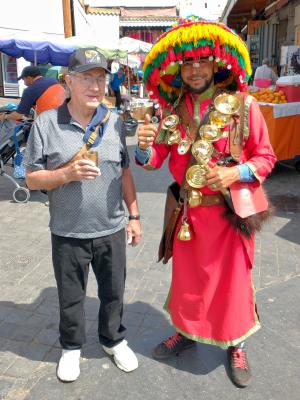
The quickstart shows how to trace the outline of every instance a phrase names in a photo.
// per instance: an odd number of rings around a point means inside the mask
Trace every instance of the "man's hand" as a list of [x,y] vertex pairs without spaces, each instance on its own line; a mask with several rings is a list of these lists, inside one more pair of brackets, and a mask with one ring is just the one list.
[[73,181],[92,180],[96,178],[96,177],[100,175],[100,170],[95,164],[92,160],[86,159],[81,159],[73,162],[68,166],[66,167],[65,176],[66,174],[67,181],[71,182]]
[[138,132],[138,145],[140,149],[144,150],[148,147],[152,146],[156,137],[157,133],[157,129],[155,125],[151,123],[151,118],[149,114],[146,114],[145,117],[144,124],[139,127]]
[[140,242],[142,234],[141,225],[141,224],[139,220],[129,220],[126,231],[127,231],[127,243],[133,246],[135,246]]
[[232,184],[235,182],[240,180],[240,176],[239,169],[236,167],[225,167],[214,165],[208,173],[206,174],[207,184],[212,190],[221,190],[227,188]]

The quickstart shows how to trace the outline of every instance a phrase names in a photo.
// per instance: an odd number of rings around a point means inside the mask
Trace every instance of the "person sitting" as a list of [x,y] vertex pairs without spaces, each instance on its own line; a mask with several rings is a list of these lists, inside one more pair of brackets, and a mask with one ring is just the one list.
[[16,110],[10,113],[5,113],[0,116],[0,121],[9,120],[20,120],[30,114],[31,108],[35,106],[36,115],[44,111],[59,107],[63,102],[65,98],[65,90],[63,86],[57,82],[57,80],[53,78],[47,78],[43,77],[39,68],[35,66],[26,66],[23,70],[18,80],[22,79],[27,87],[24,91],[19,104]]

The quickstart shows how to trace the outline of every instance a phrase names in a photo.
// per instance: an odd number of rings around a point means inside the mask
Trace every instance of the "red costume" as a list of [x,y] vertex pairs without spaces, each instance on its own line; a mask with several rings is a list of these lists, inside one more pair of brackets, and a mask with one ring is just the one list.
[[[193,340],[225,347],[234,346],[259,329],[260,325],[256,311],[255,297],[251,274],[254,256],[254,234],[247,239],[224,218],[225,205],[215,205],[207,207],[201,205],[187,210],[187,218],[193,230],[193,239],[189,241],[180,241],[175,233],[173,248],[173,266],[171,287],[165,307],[170,314],[175,329],[183,335]],[[226,85],[234,83],[241,92],[246,90],[248,78],[251,74],[250,60],[246,46],[236,34],[221,24],[188,21],[163,35],[146,58],[144,67],[146,86],[152,98],[158,98],[164,108],[176,114],[174,104],[178,98],[185,102],[191,118],[195,118],[194,111],[193,96],[188,92],[182,95],[175,79],[180,73],[180,66],[185,58],[212,58],[224,73],[226,83],[217,87],[227,89]],[[247,164],[259,183],[263,182],[274,166],[275,158],[268,136],[267,128],[257,103],[245,94],[245,102],[249,103],[245,121],[246,133],[243,137],[242,150],[239,160],[239,164]],[[159,168],[169,154],[169,170],[179,185],[183,183],[191,153],[179,154],[177,150],[178,144],[155,143],[152,148],[150,158],[144,168]],[[214,148],[225,156],[231,155],[226,134],[229,129],[228,125],[223,128],[224,134],[221,138],[213,143]],[[199,113],[201,120],[207,108],[212,102],[212,98],[201,101]],[[205,185],[199,190],[204,194],[217,194]],[[181,139],[186,136],[186,126],[180,124]],[[181,220],[177,226],[176,234],[180,228]],[[211,162],[217,162],[212,157]]]

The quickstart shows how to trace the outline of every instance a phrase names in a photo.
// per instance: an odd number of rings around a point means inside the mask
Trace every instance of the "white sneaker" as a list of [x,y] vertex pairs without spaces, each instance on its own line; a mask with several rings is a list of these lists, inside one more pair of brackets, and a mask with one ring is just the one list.
[[103,345],[103,350],[108,354],[113,356],[116,364],[118,368],[126,372],[130,372],[134,370],[138,367],[138,362],[137,358],[132,350],[128,347],[127,342],[128,341],[124,340],[112,348],[109,348]]
[[61,357],[58,364],[57,371],[57,376],[61,381],[66,382],[70,382],[74,381],[79,377],[80,373],[80,369],[79,365],[80,361],[80,350],[67,350],[63,349]]

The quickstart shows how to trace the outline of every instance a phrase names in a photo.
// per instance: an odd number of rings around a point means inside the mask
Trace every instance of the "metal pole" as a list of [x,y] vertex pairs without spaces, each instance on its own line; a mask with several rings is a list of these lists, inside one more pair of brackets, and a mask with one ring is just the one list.
[[34,66],[38,65],[37,64],[37,52],[38,51],[34,50]]
[[127,76],[128,82],[129,96],[131,93],[131,89],[130,76],[129,69],[129,65],[128,52],[127,54]]

